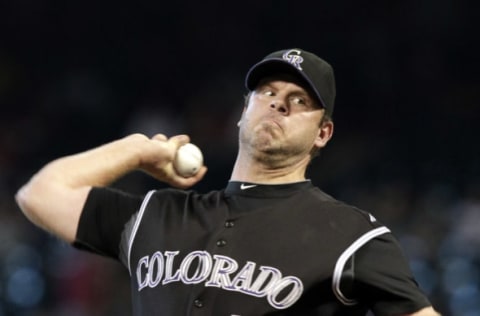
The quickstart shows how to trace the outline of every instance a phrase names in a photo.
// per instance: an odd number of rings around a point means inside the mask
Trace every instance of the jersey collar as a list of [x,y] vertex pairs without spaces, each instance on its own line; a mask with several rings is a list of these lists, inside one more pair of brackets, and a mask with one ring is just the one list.
[[298,182],[281,184],[263,184],[248,182],[233,181],[229,181],[227,186],[225,190],[225,195],[241,195],[246,196],[267,197],[281,197],[290,195],[299,191],[304,190],[313,186],[310,180],[307,180]]

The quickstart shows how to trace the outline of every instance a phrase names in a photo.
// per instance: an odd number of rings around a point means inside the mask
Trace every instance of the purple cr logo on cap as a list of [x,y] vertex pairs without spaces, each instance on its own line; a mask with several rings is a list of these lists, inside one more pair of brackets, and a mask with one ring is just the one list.
[[303,57],[300,56],[301,52],[301,51],[293,49],[288,51],[283,54],[282,58],[291,64],[295,67],[300,70],[303,70],[300,64],[304,61]]

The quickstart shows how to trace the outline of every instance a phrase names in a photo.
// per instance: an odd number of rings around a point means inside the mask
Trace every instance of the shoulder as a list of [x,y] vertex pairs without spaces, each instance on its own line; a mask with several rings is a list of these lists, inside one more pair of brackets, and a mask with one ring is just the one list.
[[170,188],[164,189],[151,191],[146,195],[139,212],[141,217],[148,216],[152,221],[159,220],[170,222],[172,221],[178,224],[182,224],[185,220],[192,221],[200,220],[210,222],[210,217],[217,218],[212,214],[220,213],[224,213],[225,209],[224,197],[222,191],[211,191],[203,194],[193,190],[185,190]]
[[172,188],[165,188],[167,189],[154,190],[150,191],[144,198],[159,203],[167,203],[184,202],[204,204],[213,204],[218,203],[224,198],[223,191],[212,191],[205,193],[200,193],[194,190],[184,190]]
[[334,219],[343,223],[346,225],[358,225],[369,228],[376,228],[384,225],[370,212],[349,203],[337,199],[321,190],[319,187],[312,187],[306,194],[306,198],[313,200],[316,205],[317,205],[316,210],[322,212],[330,218]]

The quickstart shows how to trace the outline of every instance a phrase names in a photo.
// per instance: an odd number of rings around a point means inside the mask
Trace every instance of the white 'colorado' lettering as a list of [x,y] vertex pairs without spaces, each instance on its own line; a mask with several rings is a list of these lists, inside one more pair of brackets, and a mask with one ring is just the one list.
[[174,273],[173,269],[175,258],[180,251],[167,251],[163,253],[158,251],[149,256],[144,256],[138,260],[136,272],[138,292],[147,287],[152,288],[174,282],[181,282],[185,284],[198,284],[204,282],[206,287],[215,287],[230,291],[238,292],[257,297],[266,297],[269,304],[276,309],[284,309],[290,307],[299,299],[303,292],[303,284],[299,278],[292,276],[283,277],[281,272],[274,267],[262,266],[257,267],[256,263],[249,261],[240,268],[237,261],[227,256],[217,255],[211,255],[205,251],[193,251],[186,255],[181,261],[178,269]]
[[167,257],[166,261],[165,272],[165,277],[162,283],[164,285],[172,282],[176,282],[180,280],[180,272],[178,269],[174,275],[172,275],[172,269],[173,261],[175,256],[178,255],[179,251],[173,251],[175,252],[169,251],[165,251],[165,256]]

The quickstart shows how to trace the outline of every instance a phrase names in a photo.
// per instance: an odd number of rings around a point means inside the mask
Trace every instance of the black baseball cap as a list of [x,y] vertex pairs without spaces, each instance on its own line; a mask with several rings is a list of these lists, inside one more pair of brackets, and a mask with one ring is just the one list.
[[327,62],[314,54],[298,48],[286,49],[274,52],[268,55],[262,60],[249,69],[245,81],[246,88],[250,91],[254,91],[260,80],[268,76],[280,74],[292,74],[304,81],[313,92],[317,98],[320,104],[325,110],[327,114],[331,117],[333,113],[336,92],[334,74],[332,66]]

